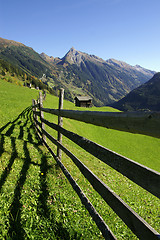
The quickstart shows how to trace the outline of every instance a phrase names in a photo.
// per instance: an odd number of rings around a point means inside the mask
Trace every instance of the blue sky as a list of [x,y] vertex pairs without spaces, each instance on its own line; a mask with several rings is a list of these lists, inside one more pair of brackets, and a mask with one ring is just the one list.
[[98,56],[105,60],[112,58],[124,61],[132,65],[138,64],[142,66],[156,71],[160,71],[160,0],[65,0],[29,0],[25,1],[21,0],[1,0],[0,23],[0,37],[21,42],[32,48],[39,53],[44,52],[50,56],[57,57],[63,57],[73,45],[77,50]]

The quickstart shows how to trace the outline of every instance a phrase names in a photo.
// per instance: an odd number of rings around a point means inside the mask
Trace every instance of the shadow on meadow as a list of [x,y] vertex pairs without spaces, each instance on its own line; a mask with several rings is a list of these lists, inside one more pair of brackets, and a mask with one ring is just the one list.
[[[11,151],[10,155],[7,161],[6,166],[2,169],[0,177],[0,189],[1,195],[3,192],[3,187],[7,179],[11,173],[13,167],[15,162],[18,157],[18,147],[16,141],[20,139],[20,142],[24,157],[20,160],[23,160],[23,164],[19,173],[18,178],[14,187],[14,192],[13,196],[12,201],[9,208],[8,223],[9,221],[8,228],[7,239],[28,239],[21,220],[21,216],[23,205],[21,201],[23,188],[26,181],[28,171],[31,165],[40,167],[40,172],[44,174],[40,174],[39,181],[40,194],[37,200],[38,203],[37,208],[37,215],[44,218],[49,219],[49,220],[53,226],[53,232],[54,238],[49,238],[52,239],[69,239],[73,239],[70,235],[67,229],[62,226],[62,223],[57,222],[53,217],[52,221],[49,217],[51,215],[50,210],[47,205],[47,200],[49,196],[49,191],[47,183],[47,174],[50,168],[57,165],[50,166],[47,161],[47,154],[43,152],[41,142],[36,133],[35,130],[32,119],[32,107],[28,107],[13,121],[6,124],[0,128],[0,159],[6,151],[6,146],[5,142],[7,141],[11,142],[9,147]],[[36,150],[39,154],[40,158],[40,163],[33,161],[31,155],[31,151],[28,144],[32,144],[32,151]],[[1,161],[1,166],[5,164]],[[76,231],[75,234],[76,237]]]

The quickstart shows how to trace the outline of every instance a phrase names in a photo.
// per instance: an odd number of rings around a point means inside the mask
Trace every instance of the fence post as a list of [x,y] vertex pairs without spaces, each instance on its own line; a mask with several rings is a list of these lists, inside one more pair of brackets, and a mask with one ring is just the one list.
[[35,110],[36,112],[35,104],[36,104],[34,99],[32,99],[32,108],[33,118],[33,122],[36,127],[35,116],[36,118],[36,116],[34,112]]
[[[63,104],[64,90],[65,89],[61,88],[59,94],[59,108],[58,108],[59,110],[63,109]],[[63,125],[63,119],[59,114],[58,116],[58,126],[62,127]],[[57,145],[57,156],[61,161],[62,154],[61,150]],[[58,130],[58,136],[57,140],[61,143],[62,143],[62,135]]]
[[46,141],[46,137],[43,132],[43,129],[45,129],[44,124],[41,119],[44,118],[44,114],[42,110],[41,112],[41,108],[43,108],[43,99],[42,92],[39,92],[39,97],[40,111],[40,116],[41,124],[42,138],[42,142],[45,141]]
[[[36,120],[38,120],[38,116],[36,114],[34,115],[35,119]],[[37,105],[38,101],[36,100],[34,100],[34,104]],[[36,129],[38,127],[36,121],[35,121],[35,123]],[[34,110],[37,111],[37,107],[35,107]]]
[[35,101],[36,100],[32,99],[32,106],[33,116],[33,120],[35,116],[34,112],[35,110]]

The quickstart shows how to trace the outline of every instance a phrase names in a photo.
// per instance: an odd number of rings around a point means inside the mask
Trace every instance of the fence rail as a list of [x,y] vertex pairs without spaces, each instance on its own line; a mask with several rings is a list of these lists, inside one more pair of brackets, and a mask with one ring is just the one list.
[[53,114],[58,116],[59,115],[62,117],[69,118],[75,120],[100,126],[107,128],[134,133],[142,134],[160,138],[160,112],[126,112],[128,113],[120,112],[111,112],[85,111],[63,110],[45,108],[40,109],[45,112]]
[[[93,173],[74,155],[66,148],[62,144],[60,136],[57,140],[45,130],[45,124],[58,132],[59,136],[63,135],[99,159],[113,168],[157,197],[160,198],[160,173],[148,168],[110,150],[72,132],[67,130],[62,127],[62,117],[70,118],[76,120],[94,124],[95,125],[106,127],[133,132],[147,134],[151,136],[160,137],[160,133],[159,128],[160,124],[160,113],[112,113],[81,111],[62,110],[60,106],[64,106],[61,102],[63,98],[63,89],[60,92],[60,98],[59,109],[53,109],[43,108],[43,105],[41,101],[42,97],[40,92],[40,104],[38,105],[33,100],[33,110],[35,125],[38,132],[42,137],[42,140],[44,144],[49,150],[59,165],[90,214],[102,233],[105,239],[116,239],[114,235],[86,197],[72,177],[64,166],[61,161],[61,154],[59,154],[59,150],[57,150],[57,157],[53,152],[46,142],[46,137],[60,149],[67,154],[85,177],[90,182],[93,187],[101,196],[105,201],[125,223],[132,231],[136,235],[141,239],[151,240],[152,239],[160,239],[160,234],[156,231],[143,219],[135,212],[117,195]],[[44,118],[42,112],[45,112],[57,115],[59,118],[58,125],[50,122]],[[40,116],[40,123],[37,119],[37,116]],[[39,108],[40,112],[37,111],[37,107]],[[157,132],[155,131],[157,126]]]

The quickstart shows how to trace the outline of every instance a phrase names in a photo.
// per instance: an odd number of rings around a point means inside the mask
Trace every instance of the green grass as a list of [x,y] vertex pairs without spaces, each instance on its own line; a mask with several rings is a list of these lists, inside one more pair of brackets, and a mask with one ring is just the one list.
[[13,121],[25,108],[32,105],[32,98],[34,99],[38,97],[38,91],[29,89],[24,87],[18,86],[14,84],[9,83],[0,79],[0,98],[1,102],[0,111],[0,127],[2,126],[9,121]]
[[[1,102],[0,115],[0,189],[1,193],[0,202],[0,233],[1,239],[103,239],[102,235],[81,203],[76,194],[57,165],[55,161],[37,138],[32,122],[31,108],[32,98],[37,98],[38,91],[20,87],[0,80],[0,98]],[[158,171],[160,171],[159,157],[160,155],[160,140],[155,138],[106,129],[75,121],[64,119],[64,127],[88,138],[106,147]],[[160,209],[159,200],[106,165],[87,153],[67,139],[63,137],[63,144],[66,146],[100,178],[110,187],[153,227],[159,232],[160,220]],[[88,182],[65,154],[62,154],[62,161],[67,168],[106,222],[118,239],[137,239],[125,225],[93,189]],[[51,108],[57,108],[59,99],[48,94],[43,106]],[[81,110],[83,109],[74,107],[72,103],[64,100],[64,109],[72,109]],[[46,113],[44,117],[53,122],[57,122],[57,117]],[[103,107],[105,108],[93,108],[89,110],[114,111],[114,109]],[[52,135],[57,136],[55,131],[46,128]],[[55,145],[52,149],[56,152]]]

